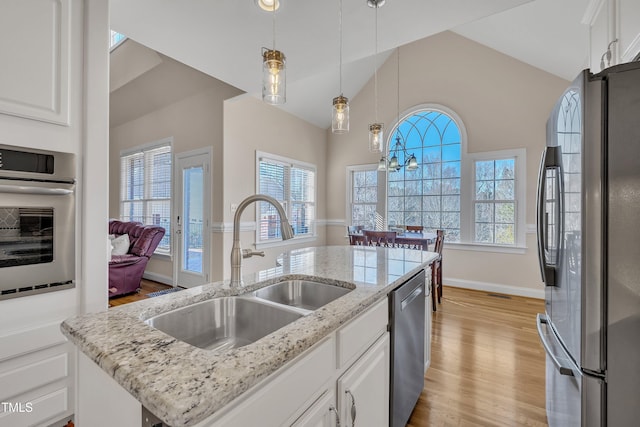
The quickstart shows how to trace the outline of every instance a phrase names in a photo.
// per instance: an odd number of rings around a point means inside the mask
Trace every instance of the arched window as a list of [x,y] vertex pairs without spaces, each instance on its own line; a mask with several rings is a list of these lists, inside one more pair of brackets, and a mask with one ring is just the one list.
[[[391,131],[388,145],[390,158],[396,153],[400,166],[406,162],[406,156],[414,154],[418,163],[417,169],[409,171],[406,165],[397,170],[387,169],[388,178],[387,203],[387,220],[389,226],[400,225],[422,225],[426,231],[445,230],[447,241],[460,241],[461,160],[464,129],[460,119],[452,112],[437,106],[422,106],[402,118]],[[395,150],[397,138],[407,151]]]

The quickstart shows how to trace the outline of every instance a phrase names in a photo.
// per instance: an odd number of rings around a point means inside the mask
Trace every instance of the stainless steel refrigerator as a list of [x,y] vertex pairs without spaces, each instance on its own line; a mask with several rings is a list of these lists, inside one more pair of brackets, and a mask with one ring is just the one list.
[[546,369],[546,410],[550,426],[640,426],[640,63],[635,62],[609,68],[595,75],[586,70],[578,76],[558,101],[547,123],[547,146],[543,154],[539,172],[537,214],[538,251],[545,290],[545,313],[538,315],[538,332],[547,354]]

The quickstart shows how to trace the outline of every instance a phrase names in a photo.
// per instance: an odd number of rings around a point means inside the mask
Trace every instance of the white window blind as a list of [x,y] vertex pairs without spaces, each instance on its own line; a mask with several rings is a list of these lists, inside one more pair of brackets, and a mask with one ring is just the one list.
[[120,218],[124,221],[136,221],[145,224],[162,226],[166,232],[155,253],[171,254],[170,228],[172,175],[172,151],[170,142],[168,142],[121,153],[121,197]]
[[[315,235],[314,224],[316,217],[315,207],[316,197],[316,166],[264,153],[258,153],[257,185],[259,193],[268,195],[276,199],[282,205],[293,228],[295,237],[310,237]],[[281,240],[280,219],[276,210],[270,203],[261,202],[257,203],[257,243]]]

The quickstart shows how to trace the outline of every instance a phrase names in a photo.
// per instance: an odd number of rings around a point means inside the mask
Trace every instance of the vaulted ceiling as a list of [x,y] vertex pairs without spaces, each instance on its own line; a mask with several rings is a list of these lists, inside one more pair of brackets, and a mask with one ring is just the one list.
[[[587,63],[588,27],[580,22],[590,0],[387,0],[385,5],[378,9],[377,56],[375,38],[375,10],[367,6],[366,0],[343,0],[343,66],[342,91],[346,97],[354,97],[372,76],[375,66],[381,65],[396,47],[446,30],[450,30],[570,81]],[[273,14],[256,7],[256,0],[111,0],[111,28],[150,48],[256,96],[261,96],[261,48],[273,46]],[[280,0],[281,6],[275,15],[276,47],[287,55],[287,103],[279,107],[322,128],[330,127],[330,107],[332,98],[339,94],[339,0]]]

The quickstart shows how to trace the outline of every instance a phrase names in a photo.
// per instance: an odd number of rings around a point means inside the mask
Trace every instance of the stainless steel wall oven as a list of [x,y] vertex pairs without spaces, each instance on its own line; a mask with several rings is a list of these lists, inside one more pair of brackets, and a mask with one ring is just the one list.
[[75,286],[75,169],[75,154],[64,153],[0,145],[0,300],[71,288]]

